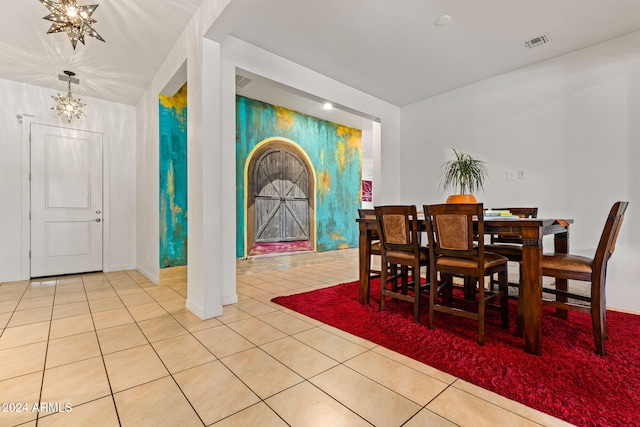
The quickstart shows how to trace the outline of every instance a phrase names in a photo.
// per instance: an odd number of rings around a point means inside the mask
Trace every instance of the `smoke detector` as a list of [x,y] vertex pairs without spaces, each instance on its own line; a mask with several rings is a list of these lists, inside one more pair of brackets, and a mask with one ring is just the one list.
[[529,40],[525,41],[525,46],[530,49],[549,43],[551,41],[550,37],[548,33],[545,33],[545,34],[535,37]]

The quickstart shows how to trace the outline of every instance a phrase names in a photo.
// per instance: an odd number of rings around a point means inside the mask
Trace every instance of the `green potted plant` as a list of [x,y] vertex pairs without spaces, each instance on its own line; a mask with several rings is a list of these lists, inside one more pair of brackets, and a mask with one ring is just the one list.
[[440,172],[441,182],[444,189],[452,189],[455,193],[448,197],[447,203],[477,203],[474,193],[483,188],[484,181],[488,176],[488,170],[484,161],[475,158],[468,154],[452,148],[455,158],[444,163],[441,168]]

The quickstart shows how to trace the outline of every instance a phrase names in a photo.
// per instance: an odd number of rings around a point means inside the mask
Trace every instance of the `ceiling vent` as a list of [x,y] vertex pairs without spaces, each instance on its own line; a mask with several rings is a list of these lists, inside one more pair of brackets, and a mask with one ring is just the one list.
[[58,77],[60,81],[64,81],[66,83],[70,82],[71,84],[75,84],[79,85],[80,80],[76,77],[74,77],[71,75],[62,74],[58,74]]
[[242,88],[244,87],[252,81],[253,80],[249,78],[241,75],[236,75],[236,87]]
[[539,36],[531,39],[525,42],[525,46],[530,49],[549,43],[551,41],[550,37],[548,33]]

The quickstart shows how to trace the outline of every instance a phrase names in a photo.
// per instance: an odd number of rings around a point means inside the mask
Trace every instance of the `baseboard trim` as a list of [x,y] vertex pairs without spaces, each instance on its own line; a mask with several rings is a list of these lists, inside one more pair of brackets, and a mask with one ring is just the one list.
[[148,279],[152,282],[157,285],[159,281],[159,277],[157,277],[152,274],[143,268],[139,266],[138,265],[135,269],[141,273]]
[[197,305],[191,300],[187,299],[186,304],[186,308],[199,318],[205,320],[220,316],[224,313],[221,305],[215,307],[208,310],[205,310],[201,307]]

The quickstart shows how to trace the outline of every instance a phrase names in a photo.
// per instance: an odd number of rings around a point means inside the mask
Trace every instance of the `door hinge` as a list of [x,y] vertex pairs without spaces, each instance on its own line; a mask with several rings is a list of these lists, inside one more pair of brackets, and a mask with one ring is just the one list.
[[31,181],[31,172],[29,172],[28,177],[29,181]]
[[31,221],[31,212],[29,212],[29,218]]
[[29,251],[29,258],[31,258],[31,251]]

